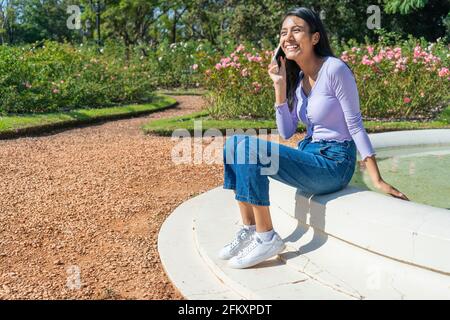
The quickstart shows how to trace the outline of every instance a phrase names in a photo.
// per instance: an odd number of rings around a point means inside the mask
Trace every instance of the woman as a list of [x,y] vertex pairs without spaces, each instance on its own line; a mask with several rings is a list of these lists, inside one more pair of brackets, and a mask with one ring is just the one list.
[[[299,119],[307,126],[306,137],[298,144],[297,149],[278,144],[274,149],[272,143],[247,135],[235,135],[227,139],[224,148],[224,188],[235,190],[244,226],[237,234],[235,239],[221,250],[218,256],[222,259],[229,260],[228,265],[233,268],[245,268],[253,266],[282,252],[286,246],[273,228],[269,210],[269,183],[268,176],[272,178],[310,193],[321,194],[335,192],[347,186],[353,175],[356,163],[356,150],[358,150],[375,186],[385,193],[406,200],[406,196],[384,181],[379,172],[373,148],[362,123],[356,82],[350,68],[342,61],[334,56],[322,23],[318,15],[310,9],[298,8],[287,13],[283,19],[280,37],[280,44],[285,54],[285,58],[281,57],[281,68],[275,62],[269,65],[268,72],[273,82],[275,93],[276,122],[280,135],[287,140],[295,133]],[[256,153],[259,159],[261,155],[259,145],[268,144],[269,156],[278,160],[278,172],[266,176],[260,171],[265,167],[259,160],[255,164],[235,163],[229,159],[243,153],[247,157]]]

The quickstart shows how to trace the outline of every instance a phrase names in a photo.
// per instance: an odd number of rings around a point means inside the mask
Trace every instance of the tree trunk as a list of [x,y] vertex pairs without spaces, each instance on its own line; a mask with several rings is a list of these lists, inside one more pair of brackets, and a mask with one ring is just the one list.
[[176,13],[175,11],[174,18],[174,19],[172,27],[172,43],[176,43],[176,30],[177,32],[176,27],[178,18],[177,17]]

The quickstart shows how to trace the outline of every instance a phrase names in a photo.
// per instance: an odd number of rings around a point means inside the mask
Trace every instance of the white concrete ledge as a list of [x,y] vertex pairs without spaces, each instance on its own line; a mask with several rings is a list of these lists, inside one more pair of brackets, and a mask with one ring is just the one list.
[[[311,226],[325,233],[371,251],[399,260],[445,273],[450,273],[450,256],[442,252],[450,252],[450,215],[448,210],[398,199],[371,191],[366,191],[351,187],[332,194],[317,196],[302,194],[292,187],[282,184],[277,181],[271,180],[271,185],[277,184],[270,196],[271,202],[286,213],[305,223],[305,215],[311,215]],[[426,130],[391,132],[369,135],[375,149],[397,146],[436,144],[450,144],[450,129],[440,129],[438,130]]]
[[162,264],[166,273],[172,282],[182,295],[187,299],[204,300],[227,299],[243,299],[243,297],[232,290],[214,275],[204,261],[198,254],[194,241],[193,232],[193,216],[199,204],[198,199],[194,198],[182,204],[169,216],[160,229],[158,240],[158,250]]
[[254,268],[240,270],[229,268],[226,261],[216,258],[221,247],[232,240],[239,227],[240,219],[239,210],[232,191],[218,187],[203,195],[202,205],[196,213],[194,219],[194,231],[198,252],[215,275],[226,285],[247,299],[355,299],[359,297],[350,295],[336,287],[327,285],[288,265],[281,260],[276,258],[268,260]]
[[441,144],[450,144],[450,129],[425,129],[423,130],[412,130],[398,131],[370,134],[369,136],[373,146],[376,149],[381,148],[418,145]]
[[[219,187],[190,200],[175,210],[161,228],[158,244],[161,260],[169,277],[187,299],[403,299],[450,299],[450,215],[448,210],[401,200],[375,192],[349,187],[339,192],[321,196],[314,196],[302,194],[293,188],[270,178],[270,195],[272,219],[275,227],[287,244],[287,250],[276,259],[270,260],[254,268],[239,270],[227,268],[226,262],[216,259],[217,251],[233,237],[240,221],[239,210],[232,191]],[[375,149],[403,146],[450,143],[450,129],[392,132],[369,135]]]

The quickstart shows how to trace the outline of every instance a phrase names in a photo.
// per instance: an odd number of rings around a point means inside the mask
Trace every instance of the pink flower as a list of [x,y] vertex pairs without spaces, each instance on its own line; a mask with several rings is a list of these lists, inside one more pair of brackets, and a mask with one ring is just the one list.
[[403,100],[404,103],[407,104],[411,102],[411,99],[409,97],[405,97]]
[[24,83],[24,86],[28,89],[30,89],[32,86],[28,81]]
[[236,48],[235,52],[236,51],[238,53],[244,50],[245,50],[245,46],[241,44]]
[[219,63],[215,65],[215,67],[218,71],[219,70],[222,68],[222,64]]
[[257,56],[253,56],[249,55],[251,56],[247,56],[249,62],[250,61],[256,62],[260,62],[262,61],[262,57]]
[[364,55],[362,59],[362,64],[365,65],[372,65],[375,63],[371,60],[367,58],[369,57],[366,55]]
[[376,63],[380,63],[382,61],[383,57],[379,55],[377,55],[373,57],[373,59]]
[[445,67],[444,67],[440,69],[438,75],[439,73],[439,77],[444,77],[450,74],[449,69]]
[[237,62],[239,60],[239,56],[234,56],[233,59],[234,62]]
[[393,59],[395,54],[394,53],[391,49],[389,49],[386,51],[386,55],[387,59],[391,60]]
[[192,64],[192,68],[193,70],[197,70],[198,68],[198,64],[194,64],[193,66]]
[[261,88],[261,84],[260,84],[257,82],[253,82],[252,84],[254,87],[254,92],[257,93],[259,92]]
[[64,80],[61,80],[60,83],[63,84],[64,84]]
[[348,52],[346,51],[344,51],[341,56],[341,58],[344,62],[348,62],[349,58],[348,60]]
[[421,48],[420,46],[416,46],[414,49],[414,58],[419,58],[421,55]]
[[244,68],[241,72],[241,74],[243,77],[247,77],[249,74],[248,70],[246,69],[248,68]]
[[372,46],[367,46],[367,48],[369,55],[373,55],[374,49]]
[[56,94],[60,92],[58,89],[54,88],[52,91],[52,93]]

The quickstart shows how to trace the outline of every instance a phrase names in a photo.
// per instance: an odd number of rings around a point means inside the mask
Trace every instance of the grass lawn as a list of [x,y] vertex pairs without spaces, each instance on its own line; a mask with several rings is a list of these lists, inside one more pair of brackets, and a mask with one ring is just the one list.
[[[210,118],[206,110],[187,115],[170,118],[153,120],[141,127],[144,133],[153,133],[164,136],[171,136],[173,131],[177,129],[186,129],[192,134],[194,131],[194,121],[202,120],[201,127],[203,132],[212,128],[220,130],[224,135],[227,129],[240,129],[244,130],[252,128],[258,131],[260,129],[276,129],[276,125],[275,120],[243,120],[239,119],[235,120],[215,120]],[[425,129],[450,128],[450,105],[441,114],[436,120],[427,122],[401,121],[384,122],[370,121],[363,121],[367,132],[378,132],[402,130]],[[305,131],[305,127],[300,121],[297,130],[299,132]]]
[[157,95],[152,102],[144,104],[128,105],[104,108],[84,109],[79,109],[66,112],[62,112],[35,114],[23,114],[11,115],[0,117],[0,137],[14,136],[21,133],[30,132],[37,132],[49,129],[88,123],[111,119],[114,119],[143,114],[161,110],[176,105],[176,100],[172,98],[160,95]]
[[167,95],[175,96],[180,95],[188,95],[201,96],[206,94],[207,90],[200,88],[192,88],[188,89],[180,88],[172,88],[170,89],[162,89],[156,90],[156,94]]

